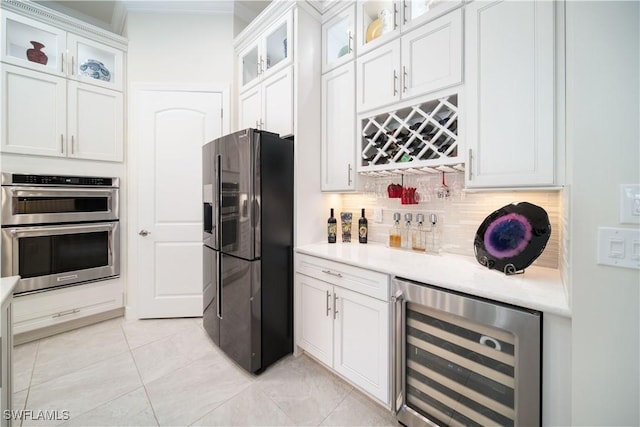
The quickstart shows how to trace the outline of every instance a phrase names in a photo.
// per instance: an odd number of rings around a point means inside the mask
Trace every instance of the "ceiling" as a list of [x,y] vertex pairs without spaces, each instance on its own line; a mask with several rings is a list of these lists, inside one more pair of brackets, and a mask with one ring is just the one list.
[[36,3],[110,31],[121,34],[124,24],[124,20],[128,11],[135,10],[166,12],[187,12],[233,14],[248,24],[269,4],[271,0],[215,0],[211,1],[197,0],[81,0],[69,1],[35,0]]

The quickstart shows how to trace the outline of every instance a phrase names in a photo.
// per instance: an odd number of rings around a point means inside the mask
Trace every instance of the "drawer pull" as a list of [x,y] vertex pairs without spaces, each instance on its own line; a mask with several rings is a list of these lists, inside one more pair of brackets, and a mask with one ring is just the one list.
[[65,312],[61,312],[53,315],[52,318],[56,318],[60,317],[77,313],[81,310],[77,309],[74,309]]
[[341,273],[337,273],[333,272],[330,270],[322,270],[322,272],[333,276],[340,277],[341,279],[342,275]]

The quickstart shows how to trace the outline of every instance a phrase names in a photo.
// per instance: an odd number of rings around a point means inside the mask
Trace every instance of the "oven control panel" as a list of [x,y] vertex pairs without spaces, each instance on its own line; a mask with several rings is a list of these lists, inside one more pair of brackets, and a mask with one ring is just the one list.
[[23,174],[18,174],[2,173],[2,185],[18,185],[22,184],[31,185],[58,185],[103,187],[117,187],[117,178],[103,177],[73,176],[47,175]]

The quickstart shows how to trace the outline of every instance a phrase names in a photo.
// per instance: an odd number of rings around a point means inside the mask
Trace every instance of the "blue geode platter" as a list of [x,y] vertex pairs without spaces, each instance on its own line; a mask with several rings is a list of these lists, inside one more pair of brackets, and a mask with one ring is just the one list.
[[483,222],[478,229],[474,241],[475,257],[480,264],[488,268],[502,271],[508,275],[521,273],[538,258],[543,251],[549,239],[551,231],[548,214],[543,208],[527,202],[520,202],[507,205],[491,213]]
[[111,77],[110,71],[100,61],[89,59],[79,67],[81,75],[100,80],[106,81],[110,81]]

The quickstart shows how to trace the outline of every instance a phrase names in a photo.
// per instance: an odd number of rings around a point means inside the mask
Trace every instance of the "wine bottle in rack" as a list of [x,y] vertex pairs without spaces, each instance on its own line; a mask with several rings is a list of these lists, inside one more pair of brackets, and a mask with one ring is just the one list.
[[365,216],[365,210],[363,207],[362,211],[362,215],[360,219],[359,220],[359,243],[367,243],[368,235],[368,222]]
[[337,229],[337,221],[335,217],[334,216],[334,210],[332,207],[330,210],[330,217],[328,218],[327,225],[328,239],[328,243],[336,243]]

